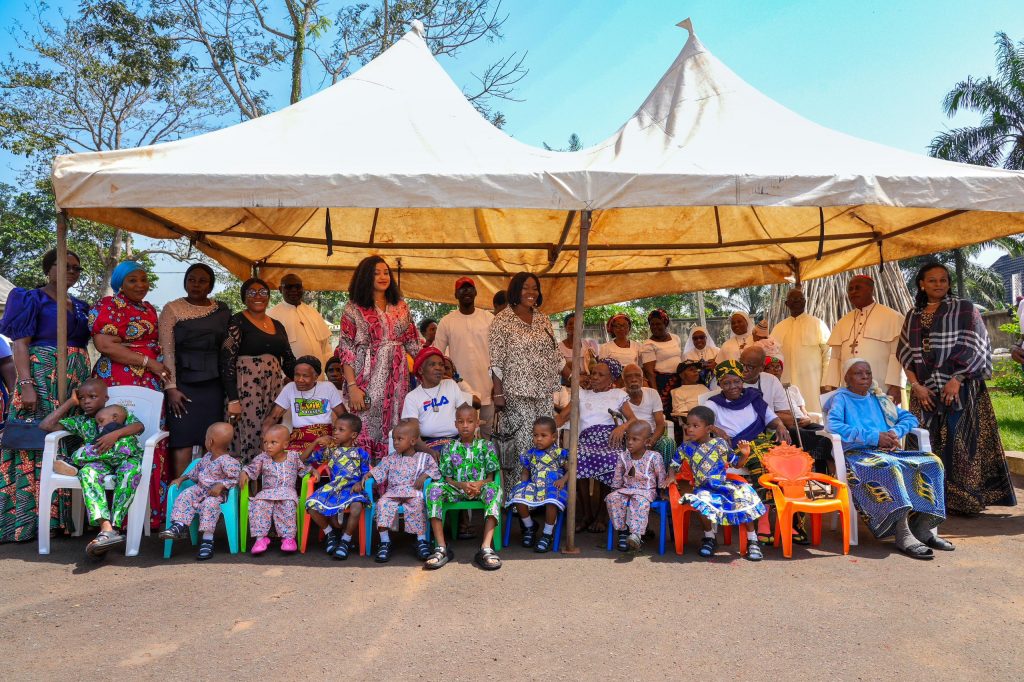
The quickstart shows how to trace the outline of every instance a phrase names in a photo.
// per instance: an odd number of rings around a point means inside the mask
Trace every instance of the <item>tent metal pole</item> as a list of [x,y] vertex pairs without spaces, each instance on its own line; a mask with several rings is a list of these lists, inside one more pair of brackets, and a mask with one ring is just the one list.
[[583,210],[581,214],[575,306],[574,315],[574,339],[572,360],[570,430],[568,479],[568,500],[565,514],[566,536],[565,553],[579,553],[575,540],[575,521],[577,486],[576,476],[578,456],[579,422],[579,370],[582,359],[581,346],[584,320],[583,318],[586,277],[588,240],[591,226],[591,210]]
[[706,328],[706,316],[704,295],[704,291],[698,291],[696,294],[696,300],[698,311],[699,326]]
[[57,327],[56,372],[59,402],[63,403],[68,397],[67,357],[68,351],[68,325],[67,264],[68,260],[67,247],[67,233],[68,225],[66,212],[58,208],[57,215],[57,259],[56,263],[57,271],[56,285],[57,303]]

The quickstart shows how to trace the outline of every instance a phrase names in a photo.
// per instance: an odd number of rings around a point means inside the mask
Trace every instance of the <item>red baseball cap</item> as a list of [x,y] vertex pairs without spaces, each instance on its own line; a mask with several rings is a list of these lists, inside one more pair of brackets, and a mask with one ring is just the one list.
[[473,279],[469,277],[460,277],[455,283],[455,291],[457,292],[462,286],[467,285],[473,286],[475,289],[475,283]]

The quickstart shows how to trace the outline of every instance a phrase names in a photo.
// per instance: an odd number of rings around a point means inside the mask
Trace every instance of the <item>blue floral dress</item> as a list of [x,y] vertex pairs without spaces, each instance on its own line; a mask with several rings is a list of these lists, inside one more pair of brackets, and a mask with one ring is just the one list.
[[510,493],[510,498],[505,505],[524,504],[530,509],[550,504],[555,506],[560,510],[564,510],[568,497],[566,485],[559,489],[554,486],[554,482],[566,475],[568,468],[568,454],[566,450],[554,446],[545,451],[532,448],[519,458],[522,469],[529,472],[529,480],[521,481],[514,485]]
[[337,446],[328,448],[317,448],[306,462],[313,466],[323,463],[328,465],[329,481],[310,496],[306,502],[307,509],[318,512],[328,517],[343,513],[354,502],[368,504],[368,499],[364,493],[355,493],[352,489],[369,471],[370,455],[360,447],[343,447]]
[[685,462],[692,471],[694,490],[682,496],[681,503],[690,505],[699,513],[714,523],[724,525],[739,525],[753,521],[765,514],[766,509],[752,486],[748,483],[727,479],[727,468],[738,461],[738,455],[732,449],[727,441],[718,437],[712,437],[707,443],[699,444],[688,441],[678,448],[672,462],[672,469],[682,469]]

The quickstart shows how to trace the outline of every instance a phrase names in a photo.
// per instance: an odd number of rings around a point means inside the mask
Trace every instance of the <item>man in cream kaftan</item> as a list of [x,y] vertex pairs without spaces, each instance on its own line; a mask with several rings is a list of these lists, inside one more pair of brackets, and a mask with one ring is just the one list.
[[773,330],[771,335],[781,346],[786,359],[782,379],[783,384],[796,384],[806,401],[806,410],[810,412],[821,412],[819,395],[824,384],[823,379],[829,363],[830,352],[828,341],[830,334],[828,328],[822,320],[805,313],[806,302],[803,292],[798,288],[793,288],[786,297],[786,305],[792,315],[778,324]]

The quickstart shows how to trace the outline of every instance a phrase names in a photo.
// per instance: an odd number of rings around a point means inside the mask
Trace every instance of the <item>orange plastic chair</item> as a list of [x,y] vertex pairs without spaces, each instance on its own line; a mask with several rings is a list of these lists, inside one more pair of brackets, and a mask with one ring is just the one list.
[[[676,554],[682,556],[689,534],[689,514],[696,511],[690,504],[683,504],[676,488],[672,487],[669,491],[669,501],[671,512]],[[687,462],[683,461],[683,467],[676,476],[676,482],[685,481],[692,484],[693,477]],[[732,525],[722,525],[724,545],[729,546],[732,542]],[[746,533],[740,528],[739,537],[740,553],[745,554],[747,547],[747,540]],[[727,478],[737,481],[746,482],[742,477],[735,474],[728,474]]]
[[[304,477],[305,490],[301,500],[303,507],[300,549],[300,553],[305,553],[308,545],[309,533],[312,520],[309,514],[305,512],[304,502],[314,493],[316,482],[328,473],[328,464],[323,464],[316,468]],[[359,532],[359,556],[367,556],[365,512],[366,504],[361,512],[358,524]],[[318,536],[321,540],[324,534],[320,529]]]
[[[819,545],[821,540],[821,514],[839,511],[843,532],[844,554],[849,554],[849,498],[846,484],[833,477],[812,472],[813,460],[807,453],[792,445],[778,445],[761,457],[762,465],[769,472],[759,477],[760,484],[772,493],[777,512],[777,520],[775,534],[776,546],[781,538],[784,557],[792,557],[793,514],[803,512],[812,516],[812,545]],[[808,499],[805,494],[805,487],[808,481],[816,481],[830,485],[835,492],[835,497],[827,499]]]

